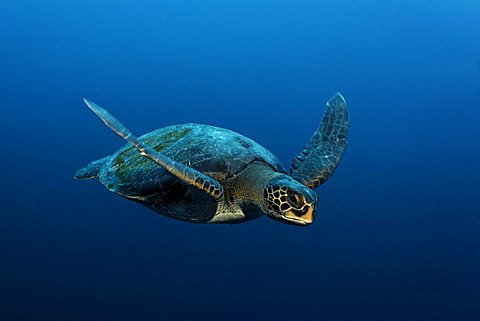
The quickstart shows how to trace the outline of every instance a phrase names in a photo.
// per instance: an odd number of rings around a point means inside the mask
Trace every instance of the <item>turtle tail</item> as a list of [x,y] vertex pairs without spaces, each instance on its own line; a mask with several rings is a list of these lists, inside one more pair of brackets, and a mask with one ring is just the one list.
[[107,157],[94,161],[90,163],[86,166],[80,169],[75,172],[74,177],[76,179],[90,179],[97,178],[102,167],[110,157],[111,156],[107,156]]

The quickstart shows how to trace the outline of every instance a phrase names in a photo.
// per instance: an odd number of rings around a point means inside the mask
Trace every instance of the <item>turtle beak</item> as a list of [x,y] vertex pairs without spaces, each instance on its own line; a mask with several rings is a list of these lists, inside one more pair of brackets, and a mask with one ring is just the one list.
[[293,208],[288,211],[284,213],[284,217],[287,221],[289,223],[296,225],[305,226],[309,225],[313,222],[316,215],[316,205],[318,201],[318,196],[314,191],[306,189],[302,191],[303,201],[304,206],[300,209]]
[[315,203],[311,203],[313,204],[306,204],[302,210],[300,211],[296,211],[292,210],[285,213],[284,218],[290,223],[296,225],[306,226],[311,224],[313,221],[315,217],[316,211]]

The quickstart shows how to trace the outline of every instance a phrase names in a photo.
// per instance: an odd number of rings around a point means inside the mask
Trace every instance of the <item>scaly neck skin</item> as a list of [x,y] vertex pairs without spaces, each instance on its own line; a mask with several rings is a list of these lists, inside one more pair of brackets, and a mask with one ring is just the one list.
[[276,171],[266,164],[259,162],[254,162],[232,179],[232,194],[233,198],[242,203],[253,203],[264,207],[265,202],[264,193],[265,188],[271,179],[284,174]]

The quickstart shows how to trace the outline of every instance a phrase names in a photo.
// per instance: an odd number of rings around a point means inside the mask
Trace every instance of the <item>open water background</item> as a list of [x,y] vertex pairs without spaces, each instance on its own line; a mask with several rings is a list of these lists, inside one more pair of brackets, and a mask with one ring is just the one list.
[[[0,2],[0,124],[2,129],[0,155],[0,320],[475,320],[480,320],[480,2],[471,0],[405,1],[302,0],[298,1],[167,1],[20,0]],[[306,142],[320,120],[326,99],[341,90],[349,105],[351,124],[348,150],[332,179],[317,190],[321,201],[315,225],[305,228],[283,225],[266,218],[235,226],[195,225],[169,220],[108,192],[100,183],[73,181],[74,170],[119,148],[124,143],[100,123],[81,101],[84,96],[108,108],[138,135],[171,124],[190,122],[206,123],[232,129],[258,141],[277,155],[286,167]]]

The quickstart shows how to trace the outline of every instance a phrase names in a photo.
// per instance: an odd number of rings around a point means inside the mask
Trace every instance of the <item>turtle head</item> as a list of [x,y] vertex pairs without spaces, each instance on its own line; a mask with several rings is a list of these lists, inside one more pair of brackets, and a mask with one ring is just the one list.
[[317,194],[312,190],[287,175],[280,175],[269,181],[264,191],[265,207],[265,211],[267,215],[276,220],[289,224],[306,226],[312,223],[315,217],[318,198]]

